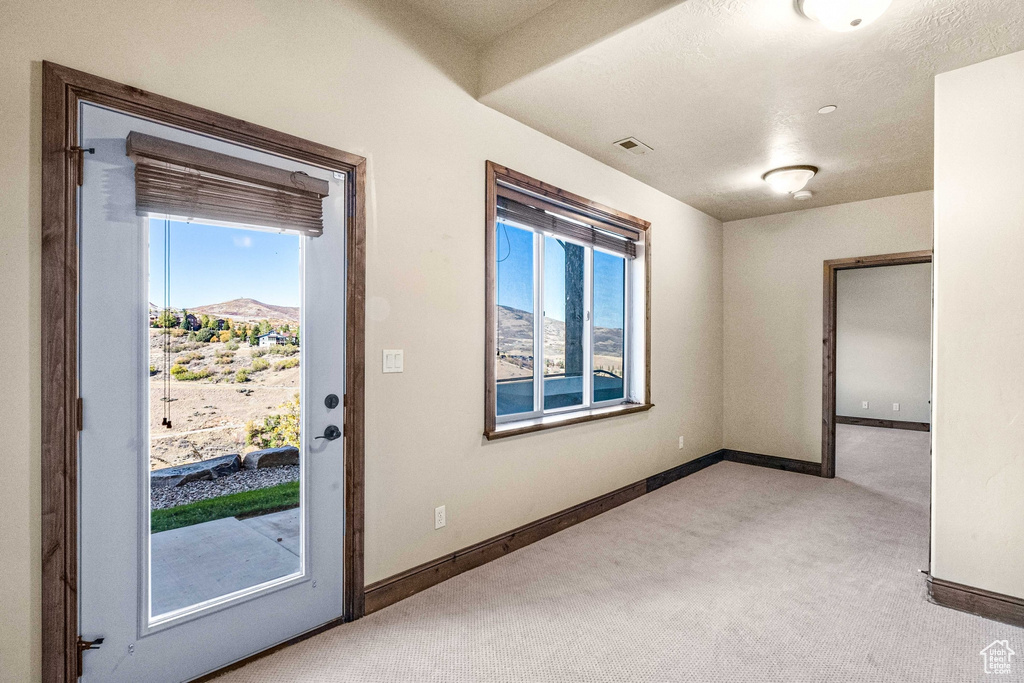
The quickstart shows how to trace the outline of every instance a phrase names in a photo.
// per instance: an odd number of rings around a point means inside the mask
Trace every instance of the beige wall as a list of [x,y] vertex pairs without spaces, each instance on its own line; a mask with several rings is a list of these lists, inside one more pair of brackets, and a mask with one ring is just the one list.
[[764,454],[821,462],[822,305],[823,260],[926,249],[932,245],[932,192],[924,192],[736,221],[724,224],[724,447]]
[[[41,59],[50,60],[369,157],[368,260],[366,578],[374,581],[719,448],[722,430],[722,240],[720,223],[476,102],[468,93],[476,78],[471,50],[421,18],[405,15],[400,3],[360,4],[357,0],[172,2],[140,5],[125,0],[5,1],[0,24],[0,237],[0,317],[18,331],[2,356],[0,413],[5,440],[0,519],[0,679],[17,681],[38,677],[40,652],[39,319],[40,315],[39,164]],[[487,158],[653,222],[653,411],[488,444],[482,439],[484,318],[484,162]],[[381,375],[379,358],[382,347],[405,349],[405,374]],[[447,505],[448,527],[434,531],[433,508]],[[677,449],[678,435],[686,436],[686,449]]]
[[937,76],[936,83],[935,214],[935,397],[934,401],[932,571],[936,577],[1018,597],[1024,597],[1024,317],[1024,118],[1024,51]]
[[[875,268],[844,270],[837,272],[836,399],[836,415],[930,423],[931,355],[931,263]],[[893,411],[894,402],[899,404],[899,411]],[[863,408],[863,401],[868,401],[868,408]]]

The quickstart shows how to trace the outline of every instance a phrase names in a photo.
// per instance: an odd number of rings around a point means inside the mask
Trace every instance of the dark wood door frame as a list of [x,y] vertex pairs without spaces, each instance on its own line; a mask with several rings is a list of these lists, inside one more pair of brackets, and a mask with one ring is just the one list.
[[41,413],[42,677],[48,683],[77,681],[78,574],[77,519],[79,409],[77,375],[78,266],[76,200],[81,165],[77,139],[79,102],[86,101],[349,175],[347,190],[347,310],[345,432],[345,505],[343,622],[361,617],[364,611],[363,534],[364,496],[365,268],[365,199],[366,165],[365,158],[49,62],[43,62],[42,102],[41,215],[42,247],[41,305]]
[[919,251],[830,260],[824,261],[823,330],[823,379],[822,452],[821,477],[831,478],[835,477],[836,371],[836,313],[837,295],[836,288],[838,271],[854,269],[928,263],[932,263],[932,250]]

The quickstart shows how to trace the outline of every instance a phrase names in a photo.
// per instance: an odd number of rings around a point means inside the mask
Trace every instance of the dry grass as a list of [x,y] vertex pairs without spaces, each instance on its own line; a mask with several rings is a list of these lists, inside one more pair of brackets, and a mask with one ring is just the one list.
[[[170,403],[164,402],[161,368],[164,364],[161,331],[152,330],[149,363],[158,370],[151,381],[150,393],[151,467],[155,469],[232,453],[246,452],[244,426],[247,421],[259,420],[280,411],[276,408],[292,397],[299,387],[300,369],[298,356],[281,359],[288,366],[275,372],[262,372],[273,367],[261,349],[231,342],[188,343],[176,351],[179,360],[186,360],[174,376],[186,380],[172,382]],[[161,424],[164,408],[169,405],[173,426],[170,430]]]
[[299,358],[288,358],[274,363],[273,368],[276,371],[280,371],[298,367],[299,365]]

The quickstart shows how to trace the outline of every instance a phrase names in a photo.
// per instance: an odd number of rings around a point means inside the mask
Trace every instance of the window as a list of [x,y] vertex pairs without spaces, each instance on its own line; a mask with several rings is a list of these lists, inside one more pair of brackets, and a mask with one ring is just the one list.
[[485,414],[485,436],[494,438],[649,408],[648,340],[649,224],[488,162],[487,280],[488,296],[487,404]]

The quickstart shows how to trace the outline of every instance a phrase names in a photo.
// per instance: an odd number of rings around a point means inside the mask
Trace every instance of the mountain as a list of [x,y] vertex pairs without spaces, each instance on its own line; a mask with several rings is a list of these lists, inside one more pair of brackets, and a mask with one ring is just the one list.
[[498,351],[503,354],[529,356],[533,355],[533,314],[519,309],[498,305]]
[[[533,353],[533,314],[519,309],[498,305],[498,351],[502,354],[531,357]],[[617,328],[594,327],[594,355],[622,356],[623,331]],[[565,322],[556,319],[545,317],[545,354],[550,357],[563,355]]]
[[189,308],[187,312],[197,315],[203,315],[242,320],[259,320],[266,319],[298,323],[300,319],[298,307],[292,307],[267,304],[251,298],[241,298],[230,301]]

